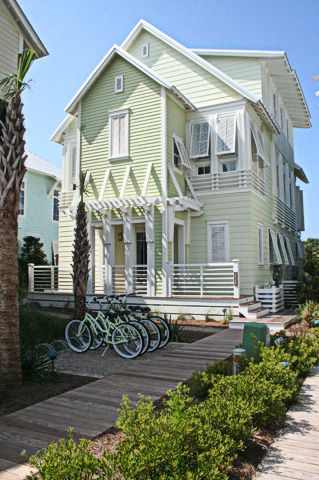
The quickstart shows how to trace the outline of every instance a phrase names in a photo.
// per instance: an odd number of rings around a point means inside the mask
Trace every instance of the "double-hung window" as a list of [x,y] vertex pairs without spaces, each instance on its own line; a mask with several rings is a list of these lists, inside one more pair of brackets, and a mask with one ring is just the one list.
[[110,158],[113,159],[125,157],[129,156],[129,144],[128,140],[129,134],[129,114],[127,110],[123,111],[113,112],[109,115],[110,129]]
[[219,115],[217,121],[217,134],[216,151],[216,155],[236,154],[236,115],[232,114],[232,115],[223,116]]
[[59,221],[59,192],[58,190],[54,190],[53,195],[53,221]]
[[24,215],[25,211],[25,181],[22,181],[19,196],[19,203],[18,214],[20,215]]
[[204,158],[209,156],[210,142],[210,126],[208,121],[197,121],[192,123],[191,129],[190,158]]
[[225,263],[229,261],[229,225],[227,221],[218,221],[214,222],[208,222],[208,259],[209,263]]

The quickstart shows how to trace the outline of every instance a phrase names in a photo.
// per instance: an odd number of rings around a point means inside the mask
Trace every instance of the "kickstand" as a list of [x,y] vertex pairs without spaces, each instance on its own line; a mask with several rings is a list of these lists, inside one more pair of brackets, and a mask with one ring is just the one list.
[[109,344],[107,344],[106,347],[103,352],[101,356],[101,358],[103,358],[105,354],[109,347]]

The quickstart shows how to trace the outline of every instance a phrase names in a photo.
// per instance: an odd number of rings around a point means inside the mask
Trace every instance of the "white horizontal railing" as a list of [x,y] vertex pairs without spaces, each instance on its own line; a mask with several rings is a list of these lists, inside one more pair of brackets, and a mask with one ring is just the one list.
[[66,269],[56,266],[36,266],[32,264],[28,264],[29,290],[31,292],[73,292],[73,284],[72,280],[71,269]]
[[239,298],[239,263],[237,259],[229,263],[188,264],[168,264],[168,272],[169,296],[192,297],[207,297],[214,296]]
[[196,192],[209,192],[224,191],[238,189],[240,190],[245,189],[253,189],[264,195],[266,194],[266,186],[264,181],[252,171],[246,170],[242,171],[224,172],[214,174],[194,175],[191,178],[192,184]]
[[296,230],[297,226],[297,220],[296,213],[289,207],[280,199],[276,197],[276,222],[287,228],[292,230]]

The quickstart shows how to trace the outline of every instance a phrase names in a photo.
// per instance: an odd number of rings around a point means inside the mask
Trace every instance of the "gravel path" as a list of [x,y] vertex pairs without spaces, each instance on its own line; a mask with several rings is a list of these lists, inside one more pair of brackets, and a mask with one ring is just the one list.
[[55,363],[55,370],[59,372],[91,377],[102,378],[115,373],[125,370],[134,363],[135,364],[143,364],[148,363],[170,351],[171,352],[176,350],[176,345],[182,345],[172,342],[162,350],[158,350],[151,353],[147,353],[141,357],[132,360],[123,358],[118,355],[112,350],[107,350],[103,357],[100,356],[103,352],[103,347],[96,351],[88,351],[83,354],[79,354],[69,350],[60,353]]

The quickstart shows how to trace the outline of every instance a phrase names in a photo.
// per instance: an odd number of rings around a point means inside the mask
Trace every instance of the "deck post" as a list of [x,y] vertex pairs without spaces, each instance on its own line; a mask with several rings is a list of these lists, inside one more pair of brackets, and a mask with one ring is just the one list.
[[234,259],[232,260],[233,266],[233,280],[234,294],[234,298],[239,298],[240,296],[240,289],[239,270],[239,259]]
[[155,259],[154,236],[154,206],[150,206],[145,208],[145,227],[147,247],[147,296],[155,296]]
[[51,290],[53,293],[54,289],[54,280],[55,274],[54,276],[55,271],[55,267],[53,266],[52,265],[50,269],[51,271]]
[[30,263],[29,265],[28,263],[28,285],[29,293],[33,293],[34,291],[34,264]]
[[112,248],[111,235],[111,210],[107,210],[102,216],[103,230],[103,262],[105,270],[104,275],[104,292],[108,294],[112,293],[112,272],[111,257],[112,253],[111,248]]
[[91,214],[89,219],[88,226],[88,233],[90,249],[89,256],[89,275],[87,289],[87,293],[90,294],[94,293],[94,276],[95,258],[95,254],[94,233],[95,233],[93,228],[91,218]]
[[125,248],[125,289],[126,293],[132,293],[134,286],[133,278],[132,255],[132,208],[122,208],[123,222],[123,237]]
[[203,267],[201,264],[200,269],[200,296],[203,297],[204,289],[204,280],[203,271]]

